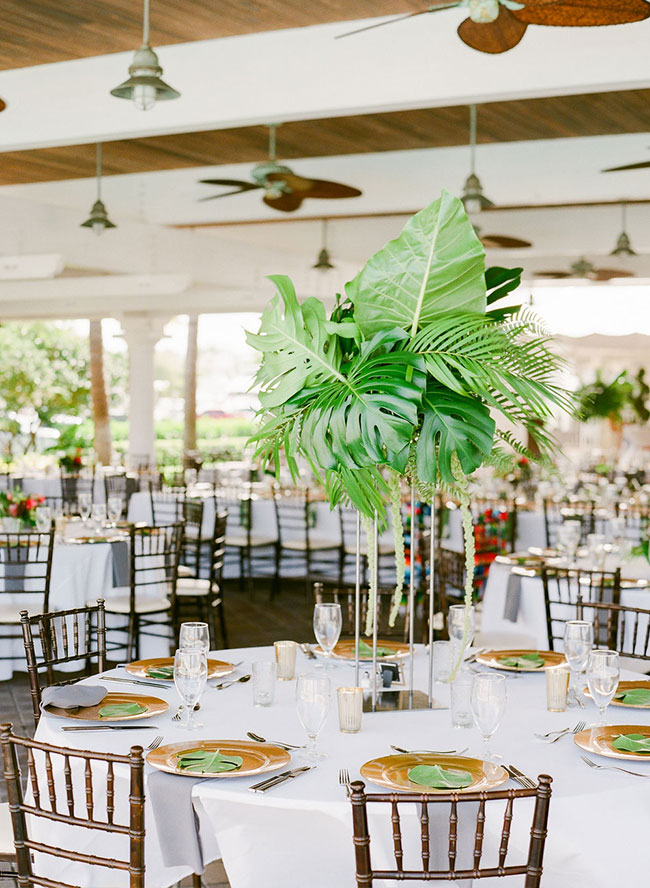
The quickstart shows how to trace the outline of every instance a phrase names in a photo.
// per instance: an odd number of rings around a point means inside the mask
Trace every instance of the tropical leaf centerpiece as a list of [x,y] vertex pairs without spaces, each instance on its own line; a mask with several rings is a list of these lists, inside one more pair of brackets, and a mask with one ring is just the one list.
[[[324,487],[331,506],[347,502],[359,510],[367,531],[375,516],[383,529],[389,504],[400,536],[400,481],[416,485],[420,498],[432,503],[438,487],[456,496],[462,505],[467,567],[466,603],[470,607],[474,549],[467,477],[484,463],[505,464],[512,453],[533,458],[520,439],[497,430],[493,415],[499,413],[535,439],[543,458],[554,446],[544,427],[552,404],[570,410],[570,398],[554,381],[560,360],[548,349],[548,337],[530,312],[520,307],[494,307],[520,283],[521,269],[485,268],[485,254],[460,201],[447,192],[408,221],[400,236],[374,255],[346,288],[329,317],[321,301],[311,297],[300,303],[289,277],[271,276],[277,290],[262,316],[259,331],[247,339],[263,355],[257,377],[261,390],[260,429],[254,437],[258,457],[279,467],[282,450],[294,479],[298,480],[298,456],[305,458]],[[404,566],[399,562],[392,619],[401,602]],[[366,631],[371,632],[373,588]]]

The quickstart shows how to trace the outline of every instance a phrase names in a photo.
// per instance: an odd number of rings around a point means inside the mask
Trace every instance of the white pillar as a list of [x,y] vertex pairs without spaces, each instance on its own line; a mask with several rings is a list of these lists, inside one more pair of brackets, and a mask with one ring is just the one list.
[[125,312],[121,319],[123,334],[128,346],[129,364],[129,455],[140,459],[147,456],[150,463],[155,463],[154,400],[154,352],[156,344],[162,336],[164,326],[170,319],[147,312]]

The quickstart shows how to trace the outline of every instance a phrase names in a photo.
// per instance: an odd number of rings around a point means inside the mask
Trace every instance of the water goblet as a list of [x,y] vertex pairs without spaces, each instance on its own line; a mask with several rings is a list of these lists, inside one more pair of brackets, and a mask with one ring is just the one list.
[[92,507],[92,495],[89,493],[79,493],[77,499],[78,509],[84,526],[87,526],[88,519],[90,518]]
[[500,758],[490,750],[490,740],[500,725],[504,714],[507,700],[506,683],[505,676],[488,673],[477,673],[473,678],[471,694],[471,707],[474,721],[482,736],[484,743],[484,758],[489,761],[494,761]]
[[296,700],[298,717],[307,735],[308,743],[303,757],[306,762],[313,763],[326,758],[325,754],[318,752],[316,746],[317,738],[325,723],[329,712],[331,699],[331,683],[329,677],[322,674],[307,673],[298,676],[296,686]]
[[604,570],[607,551],[605,545],[605,535],[599,533],[587,534],[587,545],[591,561],[594,569],[599,570]]
[[51,510],[49,506],[42,505],[37,507],[34,513],[37,531],[41,533],[49,532],[51,527],[52,519]]
[[467,636],[463,642],[463,638],[465,634],[465,625],[466,617],[464,604],[450,606],[448,613],[448,632],[452,647],[451,667],[452,671],[456,668],[456,664],[460,661],[462,667],[462,661],[466,650],[471,646],[475,631],[476,614],[474,605],[470,606],[468,617],[467,632]]
[[314,633],[321,649],[327,658],[331,658],[333,650],[339,639],[342,627],[342,615],[340,603],[321,603],[314,606],[313,625]]
[[207,655],[210,645],[209,627],[207,623],[203,622],[185,622],[181,624],[179,634],[179,647],[184,649],[193,650],[201,650]]
[[107,502],[107,515],[114,528],[116,526],[116,522],[121,518],[123,507],[123,501],[120,495],[113,494],[108,497]]
[[194,719],[194,706],[198,702],[205,687],[207,678],[207,662],[205,652],[199,649],[180,649],[175,652],[174,665],[174,681],[176,689],[184,706],[185,719],[181,724],[182,729],[191,730],[199,726]]
[[102,503],[96,503],[92,505],[91,516],[97,531],[101,530],[106,522],[107,516],[106,504]]
[[593,645],[593,625],[586,621],[573,620],[566,622],[564,632],[564,653],[571,672],[571,677],[569,693],[571,698],[577,701],[579,693],[578,680],[580,673],[584,671]]
[[616,651],[598,649],[590,652],[587,664],[587,681],[590,693],[599,711],[599,725],[605,725],[605,714],[607,707],[616,693],[620,677],[619,655]]

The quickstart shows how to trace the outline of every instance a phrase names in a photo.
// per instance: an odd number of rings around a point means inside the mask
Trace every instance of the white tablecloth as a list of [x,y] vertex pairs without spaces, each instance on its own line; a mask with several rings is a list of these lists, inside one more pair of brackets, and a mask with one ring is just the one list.
[[[58,475],[48,476],[24,476],[22,479],[22,490],[26,493],[39,496],[54,497],[60,497],[62,494],[60,479]],[[97,503],[105,503],[105,490],[103,478],[95,478],[93,489],[93,501]],[[87,489],[86,483],[81,478],[82,489]]]
[[[349,803],[337,781],[338,769],[346,766],[355,780],[363,761],[390,753],[389,743],[412,748],[470,748],[470,754],[480,754],[481,741],[475,729],[452,729],[448,710],[365,714],[362,732],[353,736],[339,733],[334,705],[318,744],[329,757],[317,769],[261,796],[247,791],[253,778],[210,779],[197,783],[193,791],[195,807],[201,817],[204,851],[218,853],[211,844],[216,839],[233,888],[353,888],[354,862]],[[545,684],[543,675],[535,674],[508,680],[508,707],[504,721],[493,740],[493,748],[530,776],[549,772],[554,778],[543,881],[543,888],[610,888],[614,885],[641,886],[650,868],[650,797],[646,781],[615,772],[594,772],[580,761],[579,750],[569,737],[551,745],[535,740],[532,733],[567,727],[579,718],[594,719],[595,707],[553,714],[545,710]],[[170,720],[178,701],[173,688],[154,692],[170,702],[170,712],[153,720],[158,727],[149,731],[62,735],[58,719],[43,718],[37,732],[38,739],[107,751],[127,751],[131,744],[145,744],[157,733],[164,734],[165,742],[196,738],[244,738],[250,729],[266,737],[300,743],[304,736],[295,711],[295,682],[279,683],[274,706],[267,709],[253,709],[251,684],[237,685],[224,691],[205,690],[200,716],[206,726],[189,736]],[[189,868],[164,868],[152,813],[146,811],[147,887],[164,888],[188,872]],[[124,888],[125,880],[118,872],[90,871],[86,866],[57,861],[49,874],[89,888]],[[526,852],[530,825],[529,814],[521,810],[514,825],[510,854]],[[252,660],[272,657],[271,648],[220,652],[222,659],[245,660],[238,672],[249,671]],[[650,712],[610,707],[608,722],[650,724]],[[476,888],[522,888],[523,877],[477,881]],[[341,666],[333,672],[334,686],[352,683],[352,670]],[[485,853],[501,826],[488,817]],[[127,796],[126,773],[118,773],[116,793]],[[82,834],[76,840],[78,849],[92,846],[95,836]],[[386,848],[375,838],[371,847],[376,864]],[[46,826],[48,840],[56,842],[61,827],[51,823]],[[310,671],[312,667],[299,653],[298,672]],[[638,761],[633,768],[650,774],[650,762]],[[435,686],[439,699],[447,699],[447,686]],[[418,672],[424,669],[427,660],[418,653]],[[107,837],[102,850],[110,854],[110,842]],[[386,841],[390,844],[387,814]]]

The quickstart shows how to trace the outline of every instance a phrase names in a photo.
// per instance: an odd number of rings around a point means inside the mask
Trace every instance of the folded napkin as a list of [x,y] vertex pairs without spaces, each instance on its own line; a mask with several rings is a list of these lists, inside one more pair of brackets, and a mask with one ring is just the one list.
[[642,754],[650,754],[650,737],[639,734],[629,734],[625,735],[619,735],[612,743],[613,747],[620,751],[630,752]]
[[542,668],[545,664],[545,660],[536,652],[529,654],[524,654],[512,657],[502,657],[498,658],[498,662],[505,666],[518,669],[534,667],[535,668]]
[[174,674],[174,667],[172,663],[168,665],[148,666],[146,672],[147,677],[160,679],[173,680]]
[[195,811],[192,799],[192,788],[204,778],[183,778],[160,771],[155,771],[147,776],[147,796],[153,812],[162,853],[163,862],[166,867],[185,866],[191,867],[193,872],[199,874],[203,873],[205,866],[203,851],[199,830],[199,820]]
[[243,760],[240,756],[230,756],[222,755],[219,750],[212,750],[198,749],[180,756],[177,760],[177,764],[180,769],[207,774],[211,774],[228,771],[236,770],[241,767]]
[[[359,655],[366,656],[372,657],[373,651],[372,646],[361,640],[359,642]],[[377,656],[380,657],[392,656],[396,653],[395,649],[387,647],[383,647],[378,644],[377,647]]]
[[471,785],[473,781],[472,775],[469,772],[445,769],[438,765],[419,765],[408,771],[408,777],[411,782],[424,786],[441,789],[457,789],[466,787]]
[[521,587],[521,575],[510,572],[508,578],[505,597],[503,619],[515,623],[518,619],[520,605]]
[[650,705],[650,689],[642,688],[634,688],[616,694],[615,699],[620,701],[625,704],[630,705],[643,706]]
[[41,700],[43,706],[54,706],[61,709],[72,710],[99,704],[106,697],[107,693],[106,687],[86,684],[72,684],[64,686],[53,686],[42,689]]
[[128,587],[130,582],[129,546],[126,541],[115,541],[111,543],[113,587],[118,588]]
[[147,707],[135,702],[127,703],[109,704],[99,709],[98,713],[100,718],[113,718],[127,716],[133,716],[138,715],[147,711]]

